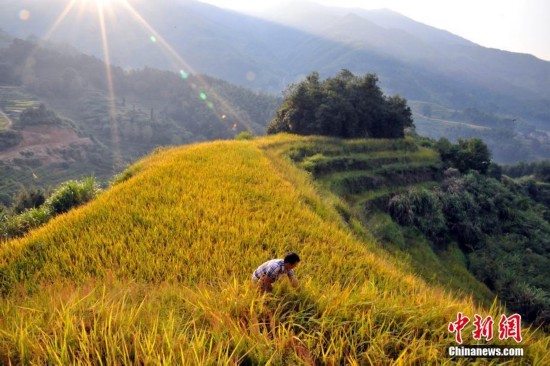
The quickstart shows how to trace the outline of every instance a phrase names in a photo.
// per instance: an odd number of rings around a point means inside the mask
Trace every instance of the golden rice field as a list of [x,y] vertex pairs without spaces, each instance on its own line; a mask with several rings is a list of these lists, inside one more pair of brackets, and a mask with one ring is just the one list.
[[[525,356],[519,359],[452,359],[446,356],[448,346],[456,345],[454,335],[447,331],[448,323],[456,320],[457,313],[491,315],[496,319],[505,311],[497,307],[479,308],[471,298],[459,298],[412,275],[398,261],[378,251],[376,243],[355,237],[334,208],[334,202],[312,184],[307,174],[277,152],[279,144],[308,141],[304,137],[278,136],[248,141],[213,142],[158,151],[129,168],[123,181],[102,193],[95,201],[57,218],[22,239],[2,244],[0,251],[0,364],[97,365],[343,365],[510,364],[541,365],[549,360],[550,337],[535,330],[523,329]],[[284,282],[277,284],[273,295],[260,295],[249,283],[252,271],[265,260],[281,256],[290,249],[300,254],[302,261],[295,272],[302,285],[296,291]],[[517,345],[513,340],[474,341],[470,331],[463,333],[464,344]]]

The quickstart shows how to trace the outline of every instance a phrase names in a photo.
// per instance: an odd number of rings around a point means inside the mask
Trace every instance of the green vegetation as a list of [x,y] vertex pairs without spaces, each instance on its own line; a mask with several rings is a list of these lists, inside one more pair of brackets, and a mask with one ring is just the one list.
[[11,66],[12,81],[10,85],[20,86],[47,102],[54,110],[72,119],[85,134],[93,136],[112,149],[118,148],[111,139],[113,133],[117,133],[124,152],[133,159],[148,152],[158,145],[176,144],[233,137],[236,132],[250,131],[261,135],[280,102],[277,98],[253,92],[217,79],[199,75],[180,74],[148,68],[125,71],[119,67],[111,66],[112,87],[117,93],[114,101],[109,95],[109,83],[105,71],[105,66],[100,60],[90,56],[66,54],[53,50],[43,48],[22,40],[14,40],[10,47],[0,51],[0,60]]
[[457,144],[452,144],[446,139],[440,139],[435,145],[436,150],[438,151],[444,163],[446,163],[448,167],[453,167],[460,170],[460,172],[465,173],[474,170],[484,174],[489,170],[491,154],[487,146],[481,139],[473,138],[472,139],[466,140],[459,139]]
[[495,180],[475,173],[471,173],[462,177],[449,178],[443,181],[441,188],[435,191],[411,190],[393,197],[389,203],[389,213],[401,226],[413,226],[423,233],[437,249],[446,247],[449,243],[456,242],[467,257],[469,270],[492,290],[499,295],[509,308],[522,314],[525,320],[543,326],[549,323],[550,305],[548,298],[550,288],[547,280],[550,275],[550,250],[549,252],[550,223],[540,217],[548,216],[549,207],[537,206],[517,184],[512,183],[506,186]]
[[33,190],[29,192],[23,192],[18,196],[11,214],[4,214],[0,219],[0,238],[4,240],[22,236],[31,230],[41,226],[51,220],[55,216],[68,211],[73,208],[77,207],[95,198],[99,192],[99,187],[94,177],[90,177],[79,181],[68,181],[59,186],[46,200],[43,193]]
[[0,151],[3,150],[16,146],[21,142],[21,135],[17,131],[11,130],[7,129],[9,130],[0,130]]
[[299,141],[288,145],[286,154],[301,167],[310,172],[325,187],[330,189],[334,192],[362,204],[366,195],[372,196],[392,186],[403,186],[436,180],[441,176],[442,164],[438,155],[432,150],[418,146],[413,139],[360,139],[344,141],[340,139],[319,137],[303,142]]
[[[0,204],[9,207],[14,205],[14,199],[20,190],[35,187],[49,192],[67,180],[78,180],[84,177],[92,175],[101,183],[106,182],[108,177],[112,176],[114,162],[112,156],[108,155],[106,151],[98,146],[91,146],[87,148],[70,146],[64,149],[51,149],[51,154],[67,158],[67,160],[47,164],[43,164],[34,160],[32,155],[28,158],[22,156],[14,161],[0,162]],[[33,162],[40,163],[33,166]]]
[[379,79],[373,74],[368,74],[363,77],[357,77],[348,70],[342,70],[337,76],[320,82],[318,72],[311,73],[304,81],[292,86],[285,92],[286,98],[268,127],[267,134],[283,132],[293,133],[301,135],[320,135],[347,138],[397,138],[404,137],[405,128],[413,126],[412,113],[405,100],[397,95],[390,97],[385,97],[377,84]]
[[246,132],[242,132],[236,135],[235,138],[237,140],[250,140],[254,138],[254,136],[251,132],[247,131]]
[[[64,161],[45,165],[30,150],[2,165],[2,185],[17,190],[19,178],[62,177],[70,166],[90,171],[85,161],[108,173],[160,145],[177,145],[199,140],[235,138],[235,141],[156,150],[154,154],[129,167],[113,181],[113,186],[88,205],[76,210],[71,209],[95,198],[99,190],[94,179],[64,182],[48,199],[37,190],[16,197],[12,212],[2,212],[0,258],[0,363],[162,363],[337,364],[435,363],[443,359],[453,337],[441,337],[458,311],[495,317],[511,310],[542,330],[523,329],[528,363],[537,363],[548,356],[549,287],[550,189],[548,174],[546,163],[533,164],[532,177],[515,181],[501,176],[502,170],[490,161],[491,153],[481,139],[434,141],[401,137],[413,126],[409,107],[402,97],[384,97],[372,73],[360,78],[345,70],[321,83],[317,72],[287,90],[287,97],[269,127],[269,132],[295,132],[306,135],[323,134],[333,137],[302,137],[283,135],[253,140],[271,118],[279,100],[232,86],[219,80],[147,69],[127,71],[112,67],[115,98],[110,97],[102,63],[90,57],[64,55],[17,40],[0,58],[1,67],[10,71],[0,82],[18,85],[52,103],[24,107],[12,128],[64,126],[92,137],[93,146],[84,151],[70,146],[56,152]],[[304,256],[302,289],[293,293],[280,286],[274,296],[262,297],[246,285],[251,271],[260,262],[292,248]],[[497,127],[501,121],[477,110],[465,110],[460,117],[481,132]],[[0,143],[7,148],[18,145],[22,136],[15,131],[1,130]],[[512,120],[500,132],[513,139]],[[74,118],[74,125],[52,110]],[[11,199],[2,188],[2,202]]]
[[20,132],[14,129],[13,120],[17,121],[21,112],[36,105],[36,102],[32,100],[28,96],[18,92],[15,88],[11,87],[0,86],[0,151],[2,151],[17,146],[21,141],[21,136]]
[[[408,256],[419,274],[436,283],[450,284],[452,288],[469,292],[482,303],[492,302],[491,290],[511,310],[521,313],[525,320],[540,326],[548,325],[550,309],[548,279],[550,264],[549,242],[550,226],[546,218],[550,218],[550,192],[544,184],[531,181],[515,181],[501,177],[496,165],[490,163],[490,151],[480,139],[461,140],[455,145],[444,139],[437,142],[420,139],[417,144],[414,140],[385,140],[377,144],[375,140],[354,140],[348,141],[320,137],[288,144],[284,153],[305,170],[310,171],[320,186],[327,188],[345,200],[348,207],[340,210],[342,217],[354,227],[353,221],[358,220],[394,254]],[[436,151],[422,146],[433,146]]]
[[530,162],[532,163],[522,162],[514,165],[504,166],[503,169],[503,173],[511,177],[516,178],[524,177],[529,176],[533,176],[536,180],[541,182],[550,183],[550,160],[541,160],[543,161]]
[[18,192],[14,199],[13,206],[13,212],[17,214],[31,208],[36,208],[40,206],[45,202],[46,198],[46,193],[41,189],[37,189],[36,187],[32,187],[28,189],[23,188]]
[[87,202],[94,198],[99,192],[99,188],[94,178],[92,176],[81,181],[69,181],[64,183],[46,200],[45,205],[51,210],[53,214],[60,214],[66,212],[72,208]]
[[[125,180],[100,194],[93,202],[58,217],[23,238],[7,242],[0,249],[0,325],[0,358],[7,363],[98,364],[158,363],[163,364],[427,364],[443,363],[470,364],[471,359],[449,360],[446,355],[447,348],[454,343],[454,336],[447,331],[448,323],[456,320],[457,313],[492,315],[495,319],[506,311],[497,305],[481,307],[468,296],[450,293],[411,274],[409,265],[381,250],[367,231],[355,233],[353,216],[341,221],[348,204],[312,184],[307,174],[285,158],[284,151],[294,145],[320,147],[327,140],[281,135],[249,141],[218,142],[161,150],[134,165]],[[251,272],[260,262],[291,249],[299,252],[303,260],[297,271],[302,285],[297,292],[280,283],[272,295],[262,296],[248,285]],[[522,328],[526,356],[517,363],[539,364],[548,356],[548,336],[537,330]],[[343,149],[367,149],[368,143],[353,141]],[[470,331],[464,332],[465,343],[474,344]],[[487,344],[515,344],[513,340],[492,341]],[[478,360],[487,364],[499,364],[499,359]]]

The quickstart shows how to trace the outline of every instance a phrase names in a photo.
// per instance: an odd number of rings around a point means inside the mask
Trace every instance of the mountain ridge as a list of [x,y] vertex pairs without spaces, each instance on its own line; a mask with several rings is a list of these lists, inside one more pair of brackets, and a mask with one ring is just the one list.
[[[176,50],[180,47],[181,39],[174,38],[174,32],[178,33],[182,39],[192,39],[193,34],[200,35],[203,31],[208,40],[208,33],[218,36],[230,32],[236,35],[242,33],[265,42],[264,47],[270,45],[263,36],[272,36],[278,33],[293,32],[282,24],[270,24],[264,20],[235,12],[218,8],[214,6],[193,1],[185,1],[176,3],[160,2],[154,6],[139,8],[135,8],[146,17],[151,18],[150,25],[166,38],[172,44],[176,45]],[[450,33],[415,21],[393,11],[381,10],[345,9],[338,13],[335,8],[328,8],[318,5],[314,6],[310,5],[304,15],[300,13],[294,21],[287,21],[287,26],[298,27],[303,23],[304,17],[314,11],[326,17],[324,21],[314,27],[309,28],[304,26],[311,31],[315,30],[323,34],[319,27],[329,25],[348,15],[358,16],[366,22],[377,25],[382,30],[403,30],[415,38],[432,44],[436,40],[437,45],[450,45],[470,46],[481,49],[485,48]],[[45,32],[44,26],[39,23],[33,27],[14,26],[14,21],[6,19],[5,24],[12,27],[16,36],[28,36],[34,29],[39,33]],[[124,67],[130,65],[127,60],[117,59],[116,55],[119,50],[111,50],[114,63]],[[258,38],[261,34],[250,33],[251,25],[254,29],[263,27],[270,32]],[[128,15],[118,8],[119,22],[125,23]],[[184,15],[187,22],[192,22],[196,27],[185,27],[179,16]],[[85,16],[84,20],[98,31],[98,26],[94,25],[94,20]],[[204,72],[232,81],[222,75],[217,75],[203,68],[196,71]],[[288,17],[292,14],[290,8],[286,7],[280,10]],[[271,15],[271,20],[282,21],[275,10]],[[550,62],[538,60],[544,64],[547,71],[550,67]],[[149,32],[145,30],[138,31],[139,27],[134,31],[144,35]],[[27,1],[28,6],[37,6],[31,1]],[[41,16],[42,22],[47,21],[47,16]],[[163,22],[158,21],[161,13],[163,17]],[[185,46],[180,52],[187,53]],[[94,53],[99,56],[99,47]],[[134,47],[131,42],[126,47]],[[241,85],[247,86],[242,79]],[[502,51],[504,55],[512,53]],[[220,40],[228,39],[225,35]],[[328,9],[335,12],[329,14]],[[546,92],[542,87],[539,91]],[[54,38],[57,32],[52,32]],[[66,22],[73,22],[69,18]],[[297,36],[294,31],[292,37]],[[133,64],[138,67],[143,65]],[[389,52],[388,57],[393,53]]]
[[[301,13],[293,14],[293,10],[299,11],[299,5],[281,8],[282,15],[271,9],[271,20],[221,9],[211,5],[192,1],[178,2],[160,1],[153,3],[134,3],[135,13],[121,6],[111,8],[117,22],[106,16],[106,32],[112,63],[126,68],[147,66],[176,71],[205,73],[251,89],[276,94],[316,70],[323,78],[333,76],[345,68],[357,74],[375,73],[379,76],[383,90],[388,94],[398,94],[418,105],[434,108],[444,107],[450,111],[443,119],[461,123],[468,122],[454,119],[452,111],[473,108],[502,119],[516,120],[515,139],[499,143],[517,146],[514,151],[521,151],[523,145],[536,146],[536,138],[521,131],[539,129],[535,133],[550,140],[550,88],[550,63],[531,56],[482,47],[446,31],[425,25],[393,12],[374,10],[328,8],[311,4]],[[52,38],[79,45],[80,50],[102,57],[103,52],[96,15],[82,11],[80,22],[95,32],[79,30],[73,15],[66,17],[52,34]],[[450,129],[419,109],[412,108],[419,130],[431,137],[464,138],[478,132],[462,124],[460,128]],[[38,1],[28,0],[25,4],[39,19],[32,23],[32,17],[26,21],[0,16],[5,28],[13,30],[17,36],[47,33],[47,12],[41,13]],[[517,157],[498,155],[500,162],[540,159],[545,153],[538,152],[527,156]],[[355,26],[336,26],[350,13]],[[371,29],[360,36],[354,35],[355,28]],[[494,131],[489,140],[499,139],[500,131]],[[491,142],[491,148],[499,151],[498,144]],[[13,6],[12,14],[20,9]],[[116,31],[125,29],[126,35]],[[50,14],[50,23],[56,19]],[[286,19],[287,24],[276,23]]]

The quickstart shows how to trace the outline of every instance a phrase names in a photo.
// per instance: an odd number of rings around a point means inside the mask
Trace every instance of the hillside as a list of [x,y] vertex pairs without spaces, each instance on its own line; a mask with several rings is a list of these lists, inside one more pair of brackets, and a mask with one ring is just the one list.
[[456,259],[456,253],[450,250],[442,255],[434,251],[422,239],[411,237],[405,239],[400,229],[385,212],[388,201],[394,195],[414,187],[432,189],[439,185],[443,177],[443,164],[439,156],[434,150],[417,146],[413,139],[398,140],[349,140],[317,138],[289,141],[279,147],[279,152],[290,158],[295,164],[309,173],[317,186],[334,194],[342,200],[337,209],[342,217],[350,226],[356,234],[365,238],[375,238],[379,245],[410,264],[415,272],[430,282],[470,294],[480,302],[490,305],[494,298],[494,294],[472,276],[461,261]]
[[[371,235],[355,235],[353,220],[344,221],[347,204],[311,183],[310,178],[287,159],[281,149],[308,144],[308,138],[278,136],[251,141],[212,142],[158,151],[130,167],[119,179],[119,183],[102,193],[94,202],[59,217],[20,240],[11,241],[0,248],[0,363],[105,364],[161,363],[166,364],[424,364],[455,362],[468,365],[472,359],[446,359],[447,347],[455,345],[454,335],[447,331],[448,323],[456,320],[457,313],[491,315],[496,319],[505,311],[497,306],[479,307],[472,298],[426,283],[403,261],[382,251]],[[260,297],[248,284],[251,273],[261,262],[289,251],[297,251],[303,259],[296,271],[302,285],[297,292],[279,283],[273,296]],[[525,357],[511,364],[539,364],[548,357],[549,337],[532,330],[522,329]],[[464,344],[486,344],[474,341],[468,327]],[[488,344],[518,345],[513,341],[492,341]],[[485,364],[495,364],[500,360],[492,359]]]
[[[373,235],[384,248],[411,263],[417,273],[430,282],[467,292],[483,303],[490,304],[495,295],[512,310],[522,314],[524,321],[545,327],[549,319],[550,303],[548,299],[550,288],[547,278],[550,274],[550,221],[549,186],[539,172],[539,182],[532,178],[514,180],[500,174],[498,165],[486,165],[489,153],[479,139],[451,146],[423,139],[387,140],[348,140],[324,138],[312,138],[305,140],[292,141],[280,147],[281,152],[302,168],[309,171],[318,186],[335,194],[347,204],[338,208],[341,214],[358,235]],[[449,159],[451,150],[464,157],[459,161]],[[468,151],[478,151],[477,159]]]
[[[93,175],[104,180],[113,175],[113,164],[111,160],[109,151],[92,136],[85,134],[73,121],[60,117],[49,109],[39,110],[43,100],[17,86],[0,86],[0,203],[9,207],[15,194],[23,187],[29,188],[35,186],[46,189],[67,180]],[[30,115],[32,110],[36,112],[32,118],[21,121],[21,116]]]
[[[233,138],[235,134],[246,130],[261,135],[280,101],[275,97],[257,93],[215,78],[182,72],[176,73],[148,68],[129,70],[110,65],[111,83],[106,76],[106,66],[101,60],[74,51],[60,49],[59,45],[32,42],[15,39],[6,49],[0,49],[0,66],[5,72],[0,72],[0,203],[9,206],[12,198],[21,186],[48,188],[65,180],[94,175],[101,180],[107,180],[129,164],[149,153],[157,146],[182,144],[208,140]],[[36,108],[41,104],[47,105],[48,113],[56,113],[56,120],[64,120],[63,125],[51,123],[38,116],[29,123],[22,123],[19,116],[30,108]]]

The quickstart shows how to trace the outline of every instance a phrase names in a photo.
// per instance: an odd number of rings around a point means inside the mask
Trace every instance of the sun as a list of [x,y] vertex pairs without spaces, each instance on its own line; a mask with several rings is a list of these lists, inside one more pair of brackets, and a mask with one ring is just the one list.
[[123,1],[121,0],[80,0],[81,4],[86,5],[94,5],[98,7],[98,8],[111,6],[117,3],[121,3]]
[[[109,40],[112,33],[121,30],[116,28],[117,16],[125,11],[144,30],[147,35],[144,39],[158,45],[158,50],[167,56],[175,67],[177,74],[184,80],[193,74],[198,85],[207,87],[208,83],[198,74],[194,70],[163,37],[144,17],[131,3],[141,3],[155,0],[66,0],[66,5],[46,34],[44,38],[48,39],[55,32],[59,25],[68,19],[86,19],[96,16],[100,35],[107,82],[109,109],[111,125],[112,142],[114,147],[113,161],[114,165],[122,164],[121,151],[117,122],[117,108],[112,76]],[[226,100],[215,92],[211,91],[208,96],[204,91],[199,94],[200,103],[207,103],[208,108],[213,109],[215,102],[220,110],[226,111],[235,116],[237,121],[248,129],[252,130],[248,120]],[[238,128],[235,123],[233,129]],[[185,1],[183,0],[170,0],[174,1]],[[254,75],[246,77],[256,77]]]
[[117,1],[115,0],[81,0],[82,2],[89,3],[103,4],[107,4]]

